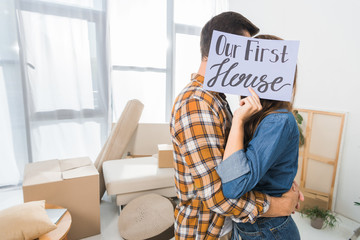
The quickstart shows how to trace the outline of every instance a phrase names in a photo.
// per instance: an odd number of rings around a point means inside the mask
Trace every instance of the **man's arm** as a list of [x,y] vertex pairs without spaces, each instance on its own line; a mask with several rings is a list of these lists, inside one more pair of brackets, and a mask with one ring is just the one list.
[[270,207],[266,213],[261,216],[262,217],[272,217],[287,216],[295,212],[295,209],[300,209],[300,202],[304,200],[304,196],[300,190],[296,182],[294,181],[290,190],[282,195],[282,197],[270,197],[268,198],[270,202]]

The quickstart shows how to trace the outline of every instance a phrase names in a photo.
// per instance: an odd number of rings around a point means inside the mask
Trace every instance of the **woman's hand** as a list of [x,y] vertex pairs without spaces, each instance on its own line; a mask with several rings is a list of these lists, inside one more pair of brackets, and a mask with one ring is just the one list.
[[251,116],[258,112],[262,110],[262,106],[259,98],[255,91],[251,88],[249,87],[248,89],[252,95],[240,100],[240,106],[234,113],[233,120],[233,124],[240,125],[245,123]]

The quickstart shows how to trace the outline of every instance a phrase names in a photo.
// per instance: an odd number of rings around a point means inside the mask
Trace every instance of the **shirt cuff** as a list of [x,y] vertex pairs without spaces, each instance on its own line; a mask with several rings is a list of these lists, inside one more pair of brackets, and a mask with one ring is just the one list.
[[247,200],[248,204],[245,205],[244,212],[247,213],[244,217],[240,217],[238,218],[234,216],[231,216],[232,220],[237,223],[243,222],[244,223],[248,222],[253,223],[255,223],[256,219],[261,216],[267,212],[270,206],[270,203],[267,195],[260,192],[254,191],[253,192],[252,198]]
[[265,214],[269,209],[270,207],[270,203],[267,197],[266,197],[263,204],[263,211],[261,215]]
[[250,172],[250,168],[244,150],[240,150],[234,153],[226,159],[221,162],[216,168],[216,170],[221,179],[222,183],[226,183],[242,176]]

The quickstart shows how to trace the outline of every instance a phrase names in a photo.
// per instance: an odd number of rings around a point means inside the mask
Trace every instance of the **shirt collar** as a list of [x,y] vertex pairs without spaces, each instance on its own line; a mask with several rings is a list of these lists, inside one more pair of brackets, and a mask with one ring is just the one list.
[[[201,75],[196,73],[193,73],[192,75],[192,79],[198,82],[202,85],[203,85],[204,81],[204,76]],[[211,91],[212,93],[212,94],[220,96],[221,99],[225,101],[226,101],[226,95],[224,93],[220,93]]]
[[196,73],[193,73],[191,77],[193,81],[194,80],[197,81],[202,84],[204,83],[204,76],[201,75]]
[[[221,102],[228,110],[230,114],[231,116],[232,114],[232,113],[230,109],[229,105],[226,99],[226,95],[224,93],[220,93],[211,91],[211,95],[212,94],[218,98]],[[196,73],[193,73],[191,77],[192,80],[195,81],[199,82],[202,86],[204,82],[204,76],[201,75]]]

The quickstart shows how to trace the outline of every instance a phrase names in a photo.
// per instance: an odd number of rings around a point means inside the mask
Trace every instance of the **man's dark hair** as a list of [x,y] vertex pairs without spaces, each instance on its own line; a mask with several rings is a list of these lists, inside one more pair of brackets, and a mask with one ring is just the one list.
[[202,29],[201,33],[200,42],[201,55],[202,59],[208,56],[213,30],[216,30],[233,34],[244,35],[244,31],[248,31],[250,34],[252,36],[258,33],[259,29],[251,22],[246,18],[240,14],[235,12],[225,12],[218,15],[209,20]]

